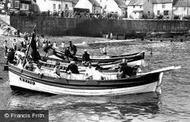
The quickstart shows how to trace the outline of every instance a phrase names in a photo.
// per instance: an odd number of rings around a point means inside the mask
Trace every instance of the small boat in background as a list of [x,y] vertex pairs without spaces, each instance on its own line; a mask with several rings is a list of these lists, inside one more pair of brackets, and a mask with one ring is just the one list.
[[[111,63],[113,64],[117,62],[118,61],[119,63],[122,59],[126,59],[130,62],[133,62],[141,60],[144,60],[145,54],[145,52],[139,52],[135,53],[122,55],[112,56],[92,56],[90,57],[92,64],[93,62],[98,63],[102,63],[103,66],[103,63]],[[59,50],[54,49],[54,55],[58,57],[59,58],[64,60],[65,58],[64,52],[63,52]],[[77,57],[78,61],[82,62],[82,56],[80,55],[75,56]]]

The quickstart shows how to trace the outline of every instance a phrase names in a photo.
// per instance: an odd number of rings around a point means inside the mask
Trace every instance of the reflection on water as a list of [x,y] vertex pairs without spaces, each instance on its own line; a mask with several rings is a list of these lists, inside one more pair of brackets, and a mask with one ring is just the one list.
[[55,121],[63,120],[67,122],[68,121],[72,122],[89,120],[90,121],[100,121],[98,120],[107,121],[107,120],[111,121],[132,120],[138,116],[142,116],[145,118],[150,118],[155,114],[159,113],[160,105],[160,96],[154,93],[149,93],[132,95],[112,96],[89,97],[62,95],[52,95],[28,92],[24,93],[18,92],[12,92],[12,96],[9,101],[9,107],[12,109],[45,109],[49,110],[50,116],[50,120],[57,120]]

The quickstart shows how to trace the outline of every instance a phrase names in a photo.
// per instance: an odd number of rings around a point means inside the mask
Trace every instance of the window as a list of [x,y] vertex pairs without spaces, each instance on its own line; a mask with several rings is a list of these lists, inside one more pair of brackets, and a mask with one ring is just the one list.
[[150,11],[148,11],[148,15],[150,15]]
[[68,4],[65,4],[65,9],[68,9]]
[[19,1],[15,1],[15,8],[19,8],[20,1],[19,3]]
[[160,10],[158,10],[157,13],[157,15],[160,15]]
[[27,4],[21,4],[21,8],[19,9],[24,10],[29,10],[29,5]]
[[165,4],[164,5],[163,3],[162,8],[165,8]]
[[56,4],[53,4],[53,10],[57,9],[56,8]]
[[167,10],[168,11],[164,11],[164,15],[169,15],[169,11]]
[[58,7],[59,11],[61,8],[61,4],[59,4]]

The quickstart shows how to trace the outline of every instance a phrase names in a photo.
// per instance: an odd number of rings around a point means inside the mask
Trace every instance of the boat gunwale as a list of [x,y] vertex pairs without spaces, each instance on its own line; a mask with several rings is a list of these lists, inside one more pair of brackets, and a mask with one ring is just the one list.
[[[20,77],[25,77],[37,81],[35,82],[39,82],[51,85],[60,85],[65,87],[67,86],[71,87],[73,86],[78,88],[83,87],[87,87],[91,88],[95,87],[106,88],[114,88],[131,87],[138,86],[147,84],[155,82],[158,82],[160,72],[148,74],[140,76],[123,79],[111,80],[75,80],[63,78],[56,78],[48,76],[43,76],[41,79],[40,75],[37,74],[31,71],[30,71],[23,69],[19,69],[18,67],[11,65],[10,64],[10,69],[9,67],[10,72],[17,73],[15,74],[22,76]],[[147,82],[147,77],[150,78],[151,76],[151,81],[149,78]],[[141,79],[144,78],[144,80]],[[156,78],[154,77],[157,76]],[[132,80],[134,81],[129,81]],[[153,78],[155,79],[152,79]]]

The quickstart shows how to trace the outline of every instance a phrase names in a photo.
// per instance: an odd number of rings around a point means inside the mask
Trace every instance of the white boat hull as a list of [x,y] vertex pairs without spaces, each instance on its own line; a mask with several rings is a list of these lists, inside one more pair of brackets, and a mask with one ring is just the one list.
[[77,89],[73,89],[61,87],[53,86],[37,82],[35,82],[35,84],[30,83],[32,82],[25,82],[21,80],[20,81],[20,76],[9,71],[9,76],[10,86],[13,86],[26,89],[43,92],[55,94],[63,94],[78,95],[91,96],[108,95],[115,95],[132,94],[142,93],[151,92],[157,92],[158,88],[160,93],[160,87],[162,80],[163,72],[160,73],[159,81],[154,82],[144,85],[137,86],[133,87],[119,88],[110,89],[96,90],[91,90]]

